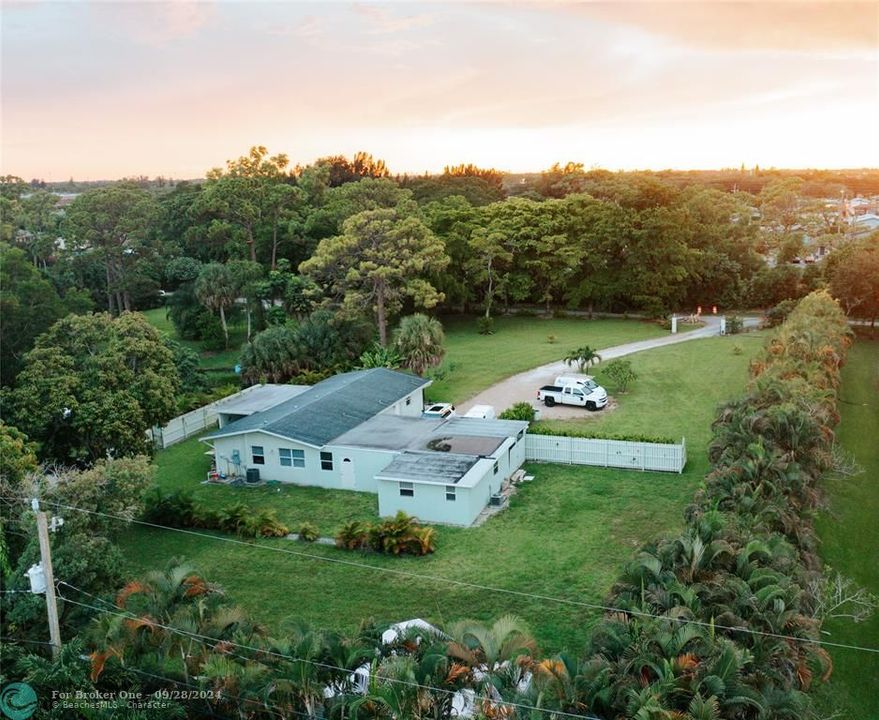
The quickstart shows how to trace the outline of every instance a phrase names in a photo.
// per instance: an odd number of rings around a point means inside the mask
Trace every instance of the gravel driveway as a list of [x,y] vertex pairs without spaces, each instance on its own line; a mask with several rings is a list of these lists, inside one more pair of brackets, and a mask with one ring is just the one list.
[[[580,407],[562,406],[546,407],[536,399],[537,389],[544,385],[551,384],[558,375],[572,374],[572,369],[561,360],[517,374],[492,386],[458,406],[458,414],[464,414],[473,406],[479,404],[492,405],[498,413],[518,402],[528,402],[539,409],[541,419],[582,419],[592,417],[597,418],[617,405],[611,396],[607,408],[602,412],[591,413]],[[702,317],[705,325],[698,329],[667,336],[615,346],[598,351],[603,362],[643,351],[703,338],[717,336],[720,331],[720,318],[713,316]],[[756,327],[759,323],[759,318],[746,318],[746,327]]]

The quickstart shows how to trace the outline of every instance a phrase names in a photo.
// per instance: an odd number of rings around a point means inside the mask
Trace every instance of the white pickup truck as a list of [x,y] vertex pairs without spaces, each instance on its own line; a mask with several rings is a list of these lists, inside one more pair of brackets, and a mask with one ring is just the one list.
[[537,398],[549,407],[559,404],[582,406],[591,411],[603,409],[607,404],[607,393],[605,389],[589,378],[581,378],[566,376],[560,376],[555,379],[555,384],[543,386],[538,390]]

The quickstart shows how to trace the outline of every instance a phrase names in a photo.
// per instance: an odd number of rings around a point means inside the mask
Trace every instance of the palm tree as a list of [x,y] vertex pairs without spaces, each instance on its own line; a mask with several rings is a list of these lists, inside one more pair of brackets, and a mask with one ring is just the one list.
[[593,349],[587,345],[570,351],[564,359],[565,364],[569,366],[577,365],[579,372],[582,373],[593,365],[601,362],[601,356]]
[[236,279],[227,267],[223,264],[214,262],[204,266],[200,272],[195,285],[195,293],[200,303],[209,310],[218,311],[223,329],[226,348],[229,343],[229,336],[226,318],[225,309],[232,306],[237,298],[238,290]]
[[429,368],[437,366],[441,361],[445,353],[443,328],[439,321],[422,314],[415,314],[403,318],[396,332],[395,343],[395,348],[401,357],[404,365],[416,374],[421,375]]

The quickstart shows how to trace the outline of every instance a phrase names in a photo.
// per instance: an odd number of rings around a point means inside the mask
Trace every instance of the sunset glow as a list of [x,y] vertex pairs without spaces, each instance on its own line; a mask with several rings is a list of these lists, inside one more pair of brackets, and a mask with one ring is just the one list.
[[18,3],[3,4],[2,93],[2,172],[50,180],[110,178],[137,174],[194,177],[259,143],[304,165],[319,156],[365,150],[385,159],[393,172],[437,171],[450,162],[470,162],[515,171],[534,171],[569,160],[611,168],[800,167],[863,167],[879,165],[879,3],[532,3],[391,3]]

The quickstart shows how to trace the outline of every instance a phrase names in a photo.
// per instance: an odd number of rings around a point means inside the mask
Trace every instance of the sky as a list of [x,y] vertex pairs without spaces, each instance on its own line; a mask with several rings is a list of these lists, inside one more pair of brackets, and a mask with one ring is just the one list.
[[365,150],[386,161],[392,172],[440,172],[444,165],[468,162],[514,172],[539,171],[558,161],[615,169],[752,167],[879,167],[879,0],[871,2],[713,2],[458,2],[102,2],[2,0],[2,50],[0,54],[0,172],[30,179],[105,179],[139,175],[194,178],[259,144],[302,165],[322,156]]

